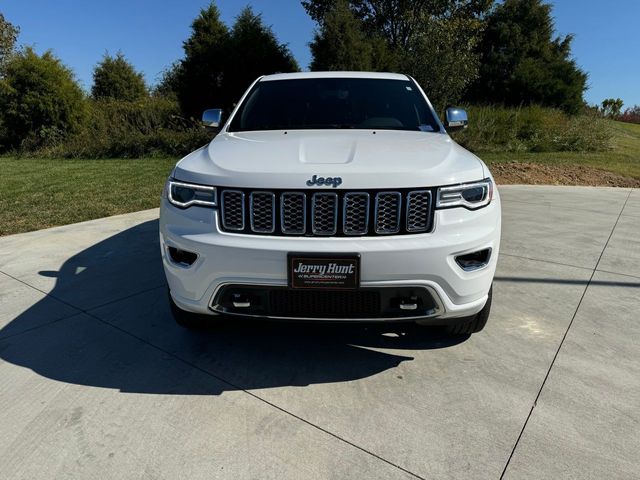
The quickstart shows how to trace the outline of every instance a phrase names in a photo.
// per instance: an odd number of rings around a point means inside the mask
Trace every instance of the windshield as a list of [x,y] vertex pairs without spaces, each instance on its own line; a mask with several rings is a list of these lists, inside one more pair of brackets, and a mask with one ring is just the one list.
[[439,127],[426,101],[413,82],[408,80],[349,78],[310,78],[306,79],[278,80],[258,82],[247,96],[239,108],[230,125],[229,131],[283,130],[304,129],[382,129],[424,131],[438,131]]

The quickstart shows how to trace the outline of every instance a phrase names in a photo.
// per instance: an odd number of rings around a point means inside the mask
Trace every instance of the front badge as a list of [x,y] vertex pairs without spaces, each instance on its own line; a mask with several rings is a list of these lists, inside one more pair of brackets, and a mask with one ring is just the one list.
[[335,188],[342,184],[342,177],[318,177],[317,175],[313,175],[313,177],[306,181],[307,186],[315,186],[313,185],[322,186],[331,186]]

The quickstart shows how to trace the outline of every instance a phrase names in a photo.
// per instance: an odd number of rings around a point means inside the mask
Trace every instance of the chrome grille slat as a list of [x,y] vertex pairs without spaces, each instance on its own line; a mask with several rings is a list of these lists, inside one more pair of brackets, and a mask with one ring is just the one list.
[[272,192],[262,191],[253,191],[250,195],[250,223],[252,231],[260,233],[273,233],[275,230],[275,196]]
[[362,191],[324,190],[296,191],[239,189],[219,187],[220,199],[220,226],[222,230],[234,233],[276,235],[319,236],[352,236],[416,234],[430,232],[434,224],[434,189],[404,189],[400,191]]
[[400,192],[380,192],[376,194],[375,215],[375,231],[379,234],[391,234],[398,233],[400,229],[401,203],[402,198]]
[[312,199],[312,232],[316,235],[334,235],[337,233],[338,201],[337,193],[323,193],[314,193]]
[[223,190],[221,197],[221,213],[223,226],[226,230],[241,231],[245,229],[245,216],[244,193],[239,190]]
[[418,232],[424,232],[429,230],[431,217],[431,192],[428,190],[416,190],[408,193],[406,207],[406,230],[413,233]]

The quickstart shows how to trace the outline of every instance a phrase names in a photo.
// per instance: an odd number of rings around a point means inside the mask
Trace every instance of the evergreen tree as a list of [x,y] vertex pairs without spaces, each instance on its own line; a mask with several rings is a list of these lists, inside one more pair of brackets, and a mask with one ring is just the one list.
[[148,93],[143,75],[135,70],[133,66],[129,63],[121,52],[118,52],[115,57],[106,54],[98,65],[94,69],[93,76],[92,97],[96,99],[107,98],[128,101],[135,101],[146,97]]
[[313,41],[310,45],[312,56],[311,70],[317,71],[321,70],[328,71],[342,70],[351,71],[367,71],[373,69],[373,56],[374,52],[372,43],[363,32],[361,21],[356,18],[350,9],[346,0],[339,0],[323,17],[319,30],[315,33]]
[[297,63],[286,45],[280,43],[271,28],[264,24],[260,15],[254,13],[250,7],[246,7],[238,16],[232,28],[230,36],[228,59],[223,83],[227,97],[224,106],[228,108],[238,101],[243,93],[255,79],[262,75],[293,72],[299,70]]
[[178,99],[184,114],[198,119],[205,108],[221,107],[228,113],[252,81],[259,76],[279,72],[289,72],[298,70],[297,64],[286,45],[279,43],[273,31],[248,7],[241,12],[230,31],[220,18],[219,10],[213,2],[202,10],[192,25],[192,33],[189,39],[184,43],[185,57],[175,71],[175,81]]
[[468,96],[475,101],[504,103],[510,105],[537,103],[545,106],[558,107],[573,114],[583,107],[583,94],[586,88],[587,74],[580,69],[571,57],[571,46],[572,36],[554,38],[554,26],[551,14],[551,5],[545,3],[541,0],[506,0],[489,15],[484,36],[479,48],[481,55],[481,66],[478,79]]
[[159,83],[153,88],[152,92],[154,96],[173,100],[177,100],[177,94],[179,86],[182,64],[181,62],[174,62],[170,67],[166,69],[161,73]]
[[213,1],[209,6],[201,10],[198,16],[192,23],[192,33],[188,40],[183,43],[185,57],[181,62],[177,77],[177,96],[182,110],[188,117],[199,118],[205,108],[218,107],[228,108],[223,82],[224,73],[229,63],[228,55],[230,34],[228,29],[220,19],[220,13]]

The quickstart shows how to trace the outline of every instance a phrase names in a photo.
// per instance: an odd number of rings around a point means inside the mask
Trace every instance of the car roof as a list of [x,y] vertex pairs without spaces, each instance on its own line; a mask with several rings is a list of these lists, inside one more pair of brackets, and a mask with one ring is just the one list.
[[270,81],[283,80],[304,79],[331,78],[356,78],[373,79],[408,80],[407,75],[395,73],[377,72],[345,71],[328,71],[326,72],[305,72],[283,73],[268,75],[261,77],[260,81]]

